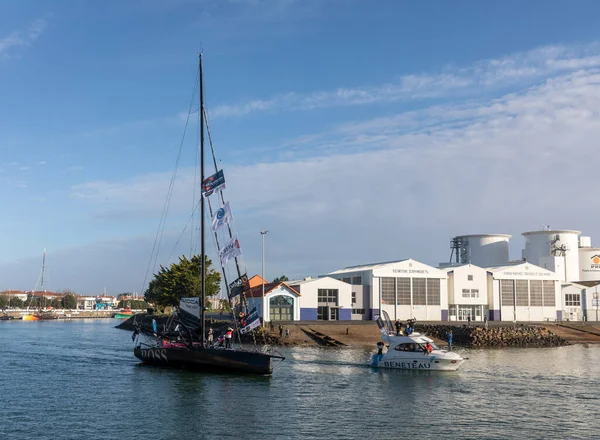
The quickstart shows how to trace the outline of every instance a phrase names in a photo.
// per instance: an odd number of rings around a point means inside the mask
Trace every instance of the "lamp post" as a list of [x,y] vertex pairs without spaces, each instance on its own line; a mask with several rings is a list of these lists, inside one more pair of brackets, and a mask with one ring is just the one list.
[[596,323],[598,320],[598,295],[597,286],[596,289],[593,295],[596,311]]
[[262,306],[263,324],[264,326],[265,318],[265,311],[266,309],[264,296],[265,298],[265,290],[264,269],[265,262],[264,257],[264,240],[265,236],[268,232],[268,230],[262,230],[264,231],[260,231],[261,236],[262,248],[262,268],[261,272],[262,284]]

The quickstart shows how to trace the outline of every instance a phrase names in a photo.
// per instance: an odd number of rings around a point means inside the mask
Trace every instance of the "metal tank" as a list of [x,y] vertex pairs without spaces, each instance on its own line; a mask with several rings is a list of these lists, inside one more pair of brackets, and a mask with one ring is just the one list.
[[[560,276],[563,281],[579,281],[579,242],[578,238],[581,232],[573,230],[554,230],[548,229],[546,230],[526,232],[522,234],[525,238],[525,248],[523,252],[523,257],[529,262],[556,272]],[[560,263],[564,257],[564,265]]]
[[509,240],[512,235],[502,234],[473,234],[469,235],[456,236],[452,239],[451,244],[452,251],[451,258],[451,263],[453,254],[456,259],[456,263],[465,264],[472,264],[482,267],[486,267],[503,266],[509,264]]
[[579,256],[579,271],[580,269],[579,281],[600,281],[600,248],[585,247],[578,250]]

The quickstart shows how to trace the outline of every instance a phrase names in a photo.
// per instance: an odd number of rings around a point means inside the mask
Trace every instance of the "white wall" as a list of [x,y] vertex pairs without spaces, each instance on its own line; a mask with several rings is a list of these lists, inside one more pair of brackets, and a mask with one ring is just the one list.
[[[293,313],[294,315],[294,321],[300,321],[300,302],[296,294],[292,292],[286,287],[284,285],[280,285],[265,295],[265,315],[263,321],[266,322],[270,321],[269,310],[268,306],[269,302],[272,297],[282,295],[293,299],[294,309]],[[249,299],[250,309],[255,305],[260,316],[262,316],[262,298],[253,298]]]
[[299,301],[302,308],[318,308],[318,289],[338,289],[338,306],[339,306],[345,309],[351,309],[352,307],[351,298],[352,286],[346,282],[340,281],[331,277],[321,277],[309,281],[305,281],[300,284],[300,291],[301,295]]
[[[487,282],[487,270],[474,265],[464,265],[448,269],[448,299],[449,304],[471,305],[488,305]],[[462,292],[463,289],[474,290],[479,290],[479,297],[463,297]],[[469,280],[469,276],[472,276],[473,280]]]

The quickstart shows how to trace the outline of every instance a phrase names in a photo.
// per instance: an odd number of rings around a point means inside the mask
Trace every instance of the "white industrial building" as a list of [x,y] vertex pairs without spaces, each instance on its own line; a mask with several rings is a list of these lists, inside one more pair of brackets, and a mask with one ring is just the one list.
[[368,303],[364,302],[365,309],[369,311],[367,319],[372,319],[383,310],[387,312],[391,318],[405,320],[411,318],[426,321],[448,320],[447,272],[411,259],[397,261],[350,267],[329,273],[328,276],[339,280],[350,279],[352,284],[359,281],[363,288],[361,294],[368,291]]
[[307,278],[303,280],[291,281],[286,282],[293,290],[299,293],[301,297],[300,303],[300,320],[328,320],[335,321],[340,320],[363,319],[363,316],[352,314],[355,302],[352,293],[352,286],[349,284],[340,280],[329,277],[324,277],[320,278]]
[[469,317],[475,321],[482,321],[484,316],[488,316],[489,307],[488,294],[488,272],[483,268],[470,264],[466,264],[446,269],[448,280],[448,288],[449,321],[467,321]]
[[553,321],[562,319],[562,301],[559,277],[556,273],[529,263],[520,263],[522,264],[487,269],[488,273],[488,296],[490,312],[490,320],[505,321]]
[[[600,248],[592,248],[590,237],[583,237],[576,230],[547,230],[524,232],[525,246],[520,260],[511,261],[509,257],[509,241],[512,236],[505,234],[473,234],[456,236],[452,239],[450,260],[438,268],[410,259],[349,267],[334,271],[322,277],[289,282],[287,286],[292,320],[347,320],[372,319],[384,309],[392,319],[404,320],[412,318],[423,321],[481,321],[486,317],[491,321],[595,320],[600,304],[597,289],[600,284]],[[269,321],[269,313],[265,304],[265,316]]]
[[600,281],[600,248],[591,247],[591,237],[580,236],[581,232],[574,230],[553,230],[548,228],[544,230],[527,232],[521,234],[526,238],[525,248],[522,253],[523,259],[527,261],[557,273],[561,280],[570,283]]

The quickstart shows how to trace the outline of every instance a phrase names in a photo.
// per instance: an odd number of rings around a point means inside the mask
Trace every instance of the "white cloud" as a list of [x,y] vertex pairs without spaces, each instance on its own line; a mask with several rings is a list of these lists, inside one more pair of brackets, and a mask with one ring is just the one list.
[[397,80],[382,85],[342,88],[305,94],[300,94],[292,92],[279,94],[267,99],[258,99],[247,102],[218,106],[211,110],[211,115],[215,117],[230,117],[241,116],[260,111],[282,111],[305,110],[342,106],[352,106],[441,97],[452,95],[476,96],[479,92],[493,88],[503,88],[523,83],[528,83],[565,72],[600,67],[600,43],[595,42],[584,46],[548,46],[495,59],[484,60],[467,67],[448,66],[442,71],[436,74],[411,74],[402,76]]
[[10,50],[19,47],[28,47],[39,38],[39,37],[44,31],[47,25],[46,21],[42,19],[37,19],[29,25],[26,29],[12,32],[12,33],[0,39],[0,56],[7,55]]
[[[600,236],[590,195],[600,163],[595,144],[600,135],[600,73],[590,69],[550,79],[541,85],[488,101],[441,106],[338,127],[327,133],[306,136],[298,149],[298,156],[272,163],[259,163],[225,168],[237,226],[250,272],[260,270],[258,230],[269,228],[268,256],[272,272],[292,276],[315,275],[353,263],[411,257],[433,263],[447,259],[447,240],[455,234],[492,232],[514,234],[512,253],[519,255],[519,233],[546,223],[557,227],[579,229],[592,236]],[[89,203],[95,215],[110,219],[160,213],[171,174],[165,173],[137,177],[127,182],[92,182],[73,187],[73,195]],[[189,211],[193,172],[183,169],[173,199],[172,212],[183,224]]]

